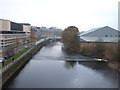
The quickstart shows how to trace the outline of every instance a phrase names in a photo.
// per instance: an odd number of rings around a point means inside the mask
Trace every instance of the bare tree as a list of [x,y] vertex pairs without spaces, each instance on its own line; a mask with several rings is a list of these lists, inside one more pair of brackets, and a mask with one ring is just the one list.
[[14,49],[14,45],[9,45],[11,46],[6,47],[5,54],[7,57],[10,57],[15,55]]
[[71,26],[67,28],[63,31],[62,38],[65,51],[66,50],[67,50],[78,53],[80,50],[80,43],[79,39],[78,34],[79,31],[77,27],[73,26]]

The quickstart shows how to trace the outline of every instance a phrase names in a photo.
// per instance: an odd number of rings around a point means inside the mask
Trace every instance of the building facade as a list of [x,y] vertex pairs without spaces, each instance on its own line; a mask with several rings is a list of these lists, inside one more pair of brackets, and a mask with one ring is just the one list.
[[32,25],[32,32],[31,32],[33,37],[37,39],[44,38],[48,38],[61,37],[62,33],[62,30],[58,28],[53,27],[49,28],[43,27],[38,27],[34,26],[34,28]]
[[82,33],[79,34],[80,38],[80,40],[82,40],[84,42],[118,42],[120,39],[119,40],[120,36],[120,31],[119,31],[108,26],[104,26],[106,27],[103,27],[92,29],[88,31],[86,31]]
[[6,56],[7,58],[7,56],[6,53],[8,48],[16,45],[17,44],[23,43],[31,40],[30,39],[31,25],[30,24],[26,24],[16,23],[9,20],[0,19],[0,58],[5,57]]

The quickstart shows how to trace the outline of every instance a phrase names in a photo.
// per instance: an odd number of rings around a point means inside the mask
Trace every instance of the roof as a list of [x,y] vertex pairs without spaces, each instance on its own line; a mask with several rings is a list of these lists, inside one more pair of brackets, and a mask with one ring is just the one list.
[[87,41],[83,39],[80,37],[80,42],[87,42]]
[[110,28],[116,31],[119,31],[108,26],[103,26],[105,27],[94,28],[90,30],[86,31],[82,33],[80,33],[80,35],[78,36],[80,36],[93,32],[103,28]]
[[9,21],[11,20],[5,19],[0,19],[0,20],[5,21]]
[[26,25],[30,25],[32,24],[26,23],[19,23],[17,24]]

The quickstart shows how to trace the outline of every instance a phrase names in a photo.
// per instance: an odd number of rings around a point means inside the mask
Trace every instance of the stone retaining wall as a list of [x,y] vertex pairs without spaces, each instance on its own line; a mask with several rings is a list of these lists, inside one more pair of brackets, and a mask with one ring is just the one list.
[[1,84],[2,88],[6,88],[5,87],[9,82],[9,81],[15,77],[17,73],[21,71],[21,70],[33,56],[38,52],[41,48],[49,43],[49,40],[45,40],[47,41],[44,41],[37,45],[32,48],[23,55],[23,57],[19,58],[19,60],[10,67],[6,72],[2,73],[2,78],[1,76],[2,80]]

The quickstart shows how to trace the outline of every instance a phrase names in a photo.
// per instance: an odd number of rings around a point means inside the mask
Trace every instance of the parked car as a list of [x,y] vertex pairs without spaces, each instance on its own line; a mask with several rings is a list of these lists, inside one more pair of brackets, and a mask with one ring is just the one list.
[[4,58],[0,58],[0,62],[1,64],[4,60]]
[[26,49],[28,46],[25,46]]

